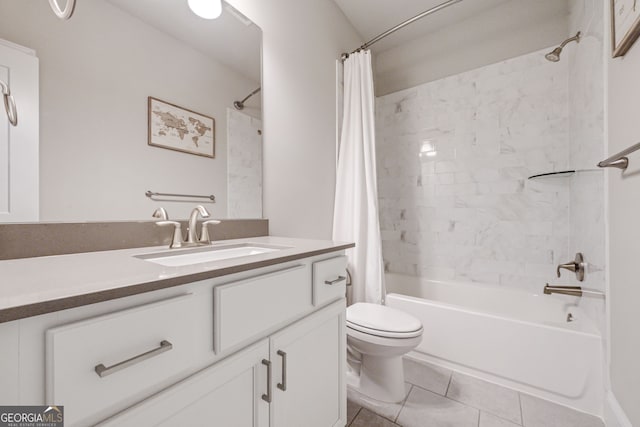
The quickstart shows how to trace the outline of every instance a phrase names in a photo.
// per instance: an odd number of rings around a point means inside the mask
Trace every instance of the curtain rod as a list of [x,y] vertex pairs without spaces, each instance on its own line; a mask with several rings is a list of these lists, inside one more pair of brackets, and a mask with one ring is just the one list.
[[439,11],[462,1],[464,0],[448,0],[407,20],[382,33],[365,43],[350,53],[342,53],[341,59],[344,61],[349,55],[368,48],[369,47],[380,40],[410,24],[423,18]]

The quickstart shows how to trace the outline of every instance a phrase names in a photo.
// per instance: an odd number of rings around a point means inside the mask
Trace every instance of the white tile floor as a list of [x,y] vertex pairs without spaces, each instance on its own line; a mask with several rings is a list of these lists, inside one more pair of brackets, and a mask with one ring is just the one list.
[[396,404],[383,403],[368,398],[352,390],[348,391],[348,427],[519,427],[605,427],[601,419],[572,409],[481,380],[470,376],[436,366],[417,362],[405,359],[404,364],[407,396],[403,402]]

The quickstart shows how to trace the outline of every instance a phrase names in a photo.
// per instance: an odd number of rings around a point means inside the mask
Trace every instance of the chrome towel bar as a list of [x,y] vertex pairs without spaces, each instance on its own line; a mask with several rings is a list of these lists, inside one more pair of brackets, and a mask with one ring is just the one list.
[[215,195],[193,195],[185,194],[165,193],[161,193],[149,191],[145,191],[145,196],[153,200],[172,201],[180,201],[176,200],[158,199],[157,197],[168,197],[179,198],[200,199],[208,199],[208,201],[212,203],[215,202]]
[[622,170],[626,170],[628,166],[629,162],[628,158],[626,156],[640,149],[640,143],[636,143],[630,147],[598,163],[597,166],[601,168],[612,167],[617,168]]

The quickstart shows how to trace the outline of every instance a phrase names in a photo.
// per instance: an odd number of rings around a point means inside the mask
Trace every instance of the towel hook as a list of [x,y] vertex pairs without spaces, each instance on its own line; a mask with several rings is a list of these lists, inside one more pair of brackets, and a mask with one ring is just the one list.
[[49,3],[52,9],[58,18],[65,20],[68,20],[72,15],[74,11],[76,0],[67,0],[63,10],[57,0],[49,0]]
[[5,108],[9,121],[14,127],[17,126],[18,119],[16,105],[13,97],[11,94],[10,89],[6,82],[0,80],[0,90],[3,95]]

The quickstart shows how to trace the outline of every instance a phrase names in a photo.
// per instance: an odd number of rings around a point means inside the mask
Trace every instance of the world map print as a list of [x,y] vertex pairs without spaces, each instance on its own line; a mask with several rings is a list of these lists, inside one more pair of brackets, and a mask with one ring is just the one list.
[[213,118],[173,105],[155,98],[149,97],[149,145],[176,150],[209,157],[214,157],[215,122]]

